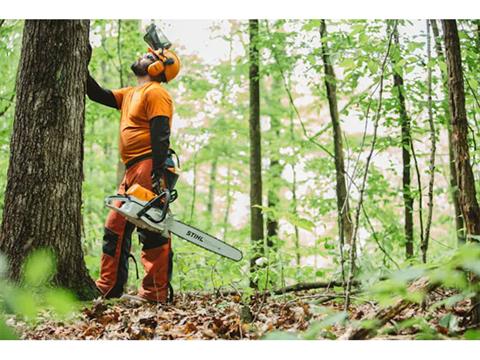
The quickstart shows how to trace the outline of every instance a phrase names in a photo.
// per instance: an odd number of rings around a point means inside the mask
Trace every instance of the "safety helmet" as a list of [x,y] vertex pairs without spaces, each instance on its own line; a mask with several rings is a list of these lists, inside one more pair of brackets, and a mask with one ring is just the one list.
[[149,53],[153,54],[156,58],[156,61],[151,64],[147,67],[147,72],[151,77],[156,78],[160,77],[163,82],[168,82],[175,78],[178,74],[180,70],[181,65],[179,57],[172,51],[167,49],[153,50],[152,48],[148,48]]

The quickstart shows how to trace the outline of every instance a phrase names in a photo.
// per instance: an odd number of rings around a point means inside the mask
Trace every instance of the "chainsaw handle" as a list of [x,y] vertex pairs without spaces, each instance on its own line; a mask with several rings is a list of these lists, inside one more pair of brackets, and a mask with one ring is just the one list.
[[[140,219],[142,216],[146,216],[149,220],[155,223],[161,223],[165,218],[167,214],[168,209],[171,198],[170,190],[166,189],[164,191],[154,198],[147,203],[137,214],[137,215]],[[165,200],[162,207],[162,214],[160,220],[155,220],[150,217],[147,213],[147,211],[157,204],[157,203],[161,201],[164,196]]]

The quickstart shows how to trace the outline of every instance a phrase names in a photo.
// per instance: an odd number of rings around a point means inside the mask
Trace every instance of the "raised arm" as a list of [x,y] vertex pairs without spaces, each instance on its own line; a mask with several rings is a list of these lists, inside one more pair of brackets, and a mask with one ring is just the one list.
[[89,99],[96,102],[113,108],[118,109],[117,103],[113,94],[111,90],[105,89],[100,86],[91,76],[88,72],[87,83],[87,95]]

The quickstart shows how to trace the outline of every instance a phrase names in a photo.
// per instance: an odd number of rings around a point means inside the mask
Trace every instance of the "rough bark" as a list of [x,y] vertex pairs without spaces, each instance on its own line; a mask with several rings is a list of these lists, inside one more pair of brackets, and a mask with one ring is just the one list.
[[[261,144],[260,121],[260,82],[259,63],[258,34],[259,24],[258,20],[249,20],[249,35],[250,39],[249,46],[249,81],[250,103],[249,129],[250,141],[250,205],[251,227],[251,240],[253,253],[250,263],[250,269],[253,273],[256,269],[256,259],[262,255],[264,235],[262,210],[256,206],[262,206],[262,185],[261,162]],[[251,278],[250,285],[253,287],[258,286]]]
[[[465,243],[465,234],[463,217],[460,208],[458,187],[452,141],[452,126],[450,120],[451,117],[448,102],[448,83],[447,85],[448,76],[445,70],[441,66],[440,70],[442,75],[443,88],[445,93],[445,99],[442,104],[447,121],[446,123],[448,135],[449,170],[450,176],[449,180],[450,186],[450,191],[454,208],[456,231],[458,244],[462,244]],[[435,40],[435,48],[440,62],[444,62],[445,58],[441,42],[438,26],[436,20],[431,20],[432,30]]]
[[97,296],[97,290],[85,266],[81,244],[82,167],[83,161],[84,117],[87,65],[87,47],[90,21],[80,20],[64,21],[26,20],[23,35],[22,52],[20,61],[14,122],[3,219],[0,235],[0,250],[6,254],[9,262],[9,276],[15,281],[20,281],[22,264],[27,255],[36,249],[49,247],[56,256],[57,270],[53,280],[55,284],[73,290],[82,300]]
[[[394,88],[396,89],[396,93],[398,104],[398,111],[401,128],[402,160],[402,165],[403,173],[402,180],[404,207],[404,223],[405,243],[406,257],[410,258],[414,256],[413,241],[413,206],[414,200],[411,191],[411,122],[406,110],[404,91],[404,81],[402,76],[398,69],[395,69],[395,59],[393,59],[394,69],[393,75],[394,81]],[[398,52],[400,48],[398,31],[394,31],[394,41]]]
[[338,219],[340,238],[340,246],[343,250],[344,243],[351,244],[353,232],[353,226],[350,211],[344,161],[343,138],[338,108],[337,98],[336,77],[333,66],[331,62],[330,53],[326,39],[327,31],[325,20],[321,20],[320,27],[322,56],[325,75],[325,84],[328,101],[331,120],[332,124],[334,145],[334,157],[336,172],[336,187],[337,205]]
[[[457,181],[459,192],[459,200],[466,230],[467,238],[471,241],[477,241],[472,236],[476,236],[480,235],[480,210],[476,196],[475,181],[471,165],[467,139],[468,127],[468,121],[466,116],[464,82],[462,66],[460,43],[458,33],[457,25],[455,20],[442,20],[443,27],[448,78],[449,100],[452,128],[452,143],[455,156],[455,166],[457,174]],[[472,316],[471,321],[475,326],[480,324],[480,300],[478,295],[473,300],[474,306],[472,310]],[[472,281],[478,281],[478,278],[472,276]]]

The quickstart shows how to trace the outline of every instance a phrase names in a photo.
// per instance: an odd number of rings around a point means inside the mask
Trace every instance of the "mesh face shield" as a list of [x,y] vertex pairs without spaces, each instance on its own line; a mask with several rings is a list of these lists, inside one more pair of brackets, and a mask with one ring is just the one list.
[[162,31],[153,24],[151,24],[146,28],[146,33],[144,37],[144,41],[154,50],[164,49],[168,49],[171,47],[171,43]]

